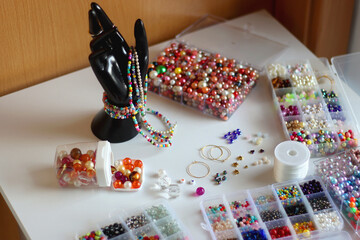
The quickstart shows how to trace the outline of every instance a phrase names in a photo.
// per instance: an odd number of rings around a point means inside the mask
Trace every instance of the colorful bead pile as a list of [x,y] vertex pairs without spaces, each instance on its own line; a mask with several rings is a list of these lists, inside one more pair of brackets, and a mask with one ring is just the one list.
[[96,153],[92,150],[88,150],[85,154],[78,148],[73,148],[69,153],[62,151],[57,154],[57,160],[56,164],[57,174],[58,181],[60,186],[64,187],[70,185],[72,185],[76,187],[94,185],[97,183],[96,176],[96,170],[95,166],[96,162]]
[[300,197],[300,193],[297,187],[295,186],[290,186],[286,187],[283,187],[279,189],[276,189],[276,192],[280,200],[287,200],[285,199]]
[[322,97],[326,99],[335,98],[337,98],[338,97],[336,93],[333,91],[331,91],[329,92],[324,89],[321,89]]
[[101,228],[103,233],[107,236],[108,239],[114,238],[126,232],[126,230],[122,224],[120,223],[116,223],[109,225],[102,228]]
[[305,195],[321,192],[323,192],[323,189],[320,182],[314,179],[312,180],[311,180],[302,184],[300,184],[300,187],[302,191]]
[[301,90],[296,92],[297,96],[300,101],[309,100],[317,100],[319,99],[319,95],[318,92],[312,89],[308,89],[310,90]]
[[160,239],[159,235],[155,235],[151,236],[143,235],[145,236],[137,236],[137,239],[140,240],[158,240]]
[[315,221],[317,222],[318,230],[325,231],[337,231],[341,230],[342,224],[341,220],[338,214],[334,211],[329,211],[327,212],[323,212],[315,214]]
[[151,81],[149,85],[150,90],[167,97],[198,109],[206,113],[219,117],[226,121],[242,102],[255,84],[259,76],[258,71],[250,67],[239,64],[236,60],[223,57],[219,54],[212,54],[195,48],[191,48],[182,43],[172,43],[161,52],[156,61],[149,65],[149,76]]
[[79,236],[79,240],[105,240],[107,239],[105,235],[99,230],[97,231],[93,231],[84,235],[80,237]]
[[143,162],[140,160],[135,160],[128,158],[124,158],[126,159],[116,161],[115,164],[115,170],[113,173],[113,181],[112,185],[115,190],[128,189],[138,189],[141,187],[143,179]]
[[290,121],[286,121],[285,124],[288,131],[295,131],[304,130],[304,129],[306,125],[303,121],[296,120],[292,120]]
[[236,140],[240,135],[241,137],[242,132],[238,129],[234,130],[233,132],[229,132],[222,137],[227,140],[229,144],[232,144],[234,140]]
[[250,214],[243,214],[243,212],[236,211],[238,212],[234,213],[233,213],[237,227],[244,227],[249,225],[258,224],[258,220],[257,219],[254,215]]
[[282,116],[291,116],[300,115],[298,107],[295,105],[290,105],[287,107],[283,106],[285,105],[280,105],[280,109],[282,113]]
[[309,132],[307,131],[302,130],[300,131],[295,131],[291,133],[290,134],[290,140],[295,141],[306,143],[308,145],[309,145],[313,143]]
[[[327,158],[316,163],[317,170],[322,177],[328,182],[328,186],[331,190],[334,195],[334,201],[342,211],[343,216],[348,219],[351,225],[355,229],[357,229],[357,224],[360,217],[360,172],[357,165],[358,161],[353,153],[359,149],[356,150],[348,151],[339,154],[334,157]],[[352,164],[355,163],[356,165]]]
[[277,227],[270,229],[269,230],[269,234],[270,232],[271,239],[276,239],[284,237],[291,236],[291,233],[289,227],[285,226],[281,226],[283,227]]
[[305,237],[310,237],[311,233],[309,232],[316,230],[315,224],[310,220],[311,221],[298,222],[293,224],[293,227],[295,231],[297,234],[301,234]]
[[225,230],[232,229],[234,228],[233,221],[230,220],[225,212],[214,215],[208,215],[208,218],[212,228],[214,232],[224,231]]
[[329,143],[335,143],[336,141],[336,134],[333,132],[325,130],[320,130],[317,132],[312,134],[312,139],[314,144]]
[[224,212],[226,212],[226,209],[224,205],[222,204],[221,204],[214,206],[210,206],[208,207],[206,212],[208,213],[206,214],[214,214]]
[[348,131],[344,132],[343,130],[339,130],[338,132],[338,136],[341,143],[341,147],[345,148],[349,148],[357,146],[358,144],[357,138],[355,138],[355,136],[352,130],[350,128]]
[[299,64],[291,65],[287,65],[286,67],[288,71],[290,74],[301,75],[307,75],[312,74],[312,70],[311,66],[307,63],[297,63]]
[[250,207],[250,203],[246,200],[244,201],[235,201],[231,202],[230,206],[230,210],[231,209],[234,210],[232,209],[246,208]]

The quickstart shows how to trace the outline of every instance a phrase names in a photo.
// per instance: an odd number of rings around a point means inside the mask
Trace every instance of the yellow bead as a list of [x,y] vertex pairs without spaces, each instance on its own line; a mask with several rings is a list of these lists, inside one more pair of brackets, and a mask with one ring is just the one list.
[[180,67],[176,67],[178,68],[175,68],[174,72],[177,74],[180,74],[182,71]]

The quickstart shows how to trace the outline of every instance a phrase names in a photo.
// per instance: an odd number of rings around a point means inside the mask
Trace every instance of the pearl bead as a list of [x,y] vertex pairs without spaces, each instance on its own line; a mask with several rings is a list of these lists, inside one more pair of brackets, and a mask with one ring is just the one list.
[[150,70],[149,76],[151,79],[155,79],[157,77],[158,73],[157,71],[153,70],[151,72]]
[[124,188],[126,189],[130,189],[132,187],[132,183],[130,181],[126,181],[124,184]]
[[139,173],[140,175],[142,173],[142,169],[139,167],[135,167],[133,171],[135,171]]

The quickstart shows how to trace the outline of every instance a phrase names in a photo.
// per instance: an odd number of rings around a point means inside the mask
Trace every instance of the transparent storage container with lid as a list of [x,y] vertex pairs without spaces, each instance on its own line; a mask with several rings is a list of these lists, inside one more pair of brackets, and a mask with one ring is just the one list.
[[111,165],[113,161],[113,155],[109,141],[98,141],[100,142],[78,143],[62,145],[58,146],[56,150],[55,161],[56,176],[59,184],[62,187],[66,187],[70,186],[77,187],[86,187],[90,186],[109,187],[112,181]]
[[224,120],[228,120],[245,99],[259,80],[259,76],[265,63],[283,51],[287,46],[252,33],[250,26],[244,26],[231,20],[227,21],[216,17],[207,15],[180,33],[159,52],[155,53],[156,58],[152,58],[149,67],[149,90],[160,95],[201,111],[201,112]]

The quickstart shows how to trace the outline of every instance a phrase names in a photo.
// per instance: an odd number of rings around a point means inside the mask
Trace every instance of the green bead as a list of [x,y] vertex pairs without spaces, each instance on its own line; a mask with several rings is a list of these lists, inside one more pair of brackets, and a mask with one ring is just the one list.
[[166,67],[162,65],[158,65],[156,68],[156,71],[159,73],[157,74],[164,73],[167,71]]

